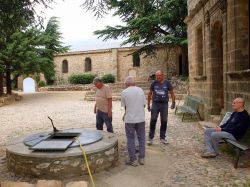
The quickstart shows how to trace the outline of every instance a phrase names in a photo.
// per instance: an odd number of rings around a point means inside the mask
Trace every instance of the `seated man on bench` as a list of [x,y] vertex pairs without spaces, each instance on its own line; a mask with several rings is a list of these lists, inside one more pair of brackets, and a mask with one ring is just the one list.
[[206,151],[202,154],[203,159],[204,158],[210,158],[215,157],[219,154],[218,145],[220,140],[223,139],[239,140],[245,134],[247,130],[250,125],[250,118],[248,113],[245,109],[244,106],[245,102],[243,98],[237,98],[233,100],[232,105],[233,112],[229,119],[222,125],[219,127],[213,128],[209,128],[205,129],[204,135],[204,139]]

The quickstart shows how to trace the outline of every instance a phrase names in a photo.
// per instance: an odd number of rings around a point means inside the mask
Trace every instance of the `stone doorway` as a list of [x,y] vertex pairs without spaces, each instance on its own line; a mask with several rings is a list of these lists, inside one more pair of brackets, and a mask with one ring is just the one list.
[[26,93],[35,93],[36,86],[35,83],[34,79],[33,79],[29,77],[28,77],[24,79],[23,82],[23,92]]
[[211,97],[211,114],[213,115],[217,115],[221,113],[221,111],[224,107],[224,99],[223,78],[223,40],[222,35],[223,33],[222,28],[222,24],[221,22],[217,22],[213,25],[211,35],[211,92],[212,90]]

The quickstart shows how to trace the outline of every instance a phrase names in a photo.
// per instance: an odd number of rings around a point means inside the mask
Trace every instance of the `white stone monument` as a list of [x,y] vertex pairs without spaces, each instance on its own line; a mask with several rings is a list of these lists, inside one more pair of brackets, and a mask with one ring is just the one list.
[[33,79],[29,77],[28,77],[24,79],[23,82],[23,92],[26,93],[35,93],[35,83],[34,79]]

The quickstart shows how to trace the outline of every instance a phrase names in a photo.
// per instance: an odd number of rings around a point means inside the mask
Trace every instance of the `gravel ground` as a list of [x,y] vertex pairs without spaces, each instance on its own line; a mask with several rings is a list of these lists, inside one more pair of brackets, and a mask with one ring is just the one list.
[[[174,115],[173,110],[169,111],[168,136],[169,145],[162,147],[159,143],[159,124],[157,124],[157,129],[156,138],[154,144],[146,147],[146,162],[144,166],[133,167],[125,165],[124,161],[126,157],[126,142],[125,138],[124,125],[121,119],[124,111],[120,106],[120,102],[113,102],[113,122],[114,130],[118,137],[119,141],[119,160],[117,166],[108,170],[93,175],[97,186],[106,187],[112,186],[116,187],[131,186],[137,187],[146,186],[162,186],[166,187],[179,186],[245,186],[250,185],[250,161],[244,164],[245,168],[241,167],[237,170],[233,168],[233,157],[224,153],[214,159],[204,159],[200,157],[203,147],[203,132],[198,127],[197,122],[188,122],[182,123],[179,116]],[[95,116],[93,113],[94,102],[87,102],[83,100],[85,92],[42,92],[33,94],[23,94],[23,99],[10,105],[7,105],[0,108],[0,132],[1,136],[0,143],[0,181],[10,180],[11,181],[25,181],[33,183],[38,179],[27,177],[16,176],[12,173],[8,172],[6,166],[5,147],[12,138],[32,133],[53,130],[47,116],[50,116],[53,120],[55,125],[58,129],[83,127],[90,128],[95,128]],[[146,131],[148,132],[150,115],[146,111]],[[88,180],[87,176],[83,176],[85,180]],[[77,178],[72,180],[82,180]]]

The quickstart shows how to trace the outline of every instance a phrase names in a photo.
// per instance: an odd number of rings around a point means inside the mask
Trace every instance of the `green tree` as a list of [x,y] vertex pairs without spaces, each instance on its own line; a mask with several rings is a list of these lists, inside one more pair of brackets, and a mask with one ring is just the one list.
[[[14,52],[13,46],[15,46],[15,42],[12,39],[16,37],[20,38],[23,32],[29,27],[35,23],[42,22],[42,18],[36,15],[35,6],[39,4],[43,4],[46,8],[49,3],[53,2],[53,0],[34,0],[36,1],[30,0],[0,0],[0,40],[0,52],[1,56],[0,63],[1,68],[0,69],[0,95],[4,94],[3,93],[2,88],[3,83],[2,80],[3,74],[5,74],[6,80],[7,94],[11,94],[11,74],[16,64],[13,60],[16,54],[11,52]],[[12,57],[5,55],[13,55]]]
[[130,44],[133,46],[144,46],[136,52],[141,53],[145,52],[149,54],[154,51],[156,45],[176,44],[186,48],[187,33],[185,24],[183,21],[187,14],[187,0],[122,0],[124,1],[116,0],[85,0],[83,6],[86,9],[94,12],[99,17],[103,16],[108,10],[115,10],[114,15],[119,16],[126,25],[118,25],[113,27],[109,26],[102,30],[98,30],[94,32],[99,38],[103,38],[105,40],[111,39],[125,38],[125,41],[121,45]]
[[[0,63],[5,64],[3,63],[10,62],[11,66],[10,65],[9,71],[11,71],[13,79],[17,79],[19,75],[27,75],[32,74],[35,72],[40,72],[40,64],[42,64],[46,59],[43,58],[39,55],[42,48],[41,45],[43,42],[42,36],[40,31],[39,31],[35,28],[30,28],[24,31],[17,31],[11,35],[8,41],[8,43],[5,43],[5,48],[1,50],[0,55]],[[8,71],[7,69],[6,72]]]
[[46,28],[44,32],[45,46],[43,53],[40,55],[48,60],[41,64],[41,69],[44,74],[46,80],[48,84],[49,84],[53,83],[55,75],[55,66],[53,61],[55,53],[56,54],[66,52],[69,50],[69,46],[63,46],[63,43],[61,42],[62,36],[60,35],[62,35],[59,31],[59,23],[56,17],[51,17],[47,24]]

